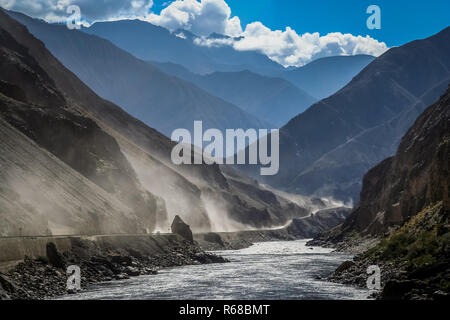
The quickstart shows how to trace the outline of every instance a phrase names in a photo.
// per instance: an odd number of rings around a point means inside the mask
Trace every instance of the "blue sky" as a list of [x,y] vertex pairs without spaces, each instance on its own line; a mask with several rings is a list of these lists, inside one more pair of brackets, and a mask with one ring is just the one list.
[[[450,0],[429,0],[425,1],[413,0],[291,0],[226,0],[234,16],[239,16],[242,26],[255,21],[260,21],[269,28],[284,30],[286,26],[290,26],[300,34],[307,32],[317,32],[324,34],[332,32],[351,33],[355,35],[369,35],[377,40],[384,41],[389,47],[401,45],[410,41],[430,36],[450,25]],[[366,12],[367,7],[373,4],[377,5],[381,8],[382,20],[382,30],[368,30],[366,26],[366,20],[368,16]],[[164,0],[155,0],[153,10],[158,13],[161,9],[161,4],[168,2]]]

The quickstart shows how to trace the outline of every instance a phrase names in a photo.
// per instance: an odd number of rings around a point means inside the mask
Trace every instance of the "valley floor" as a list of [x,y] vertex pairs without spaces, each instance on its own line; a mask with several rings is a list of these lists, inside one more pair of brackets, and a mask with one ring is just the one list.
[[[47,237],[15,239],[10,238],[0,239],[0,245],[9,246],[13,249],[9,253],[16,252],[19,256],[23,253],[23,260],[14,267],[5,272],[0,274],[0,299],[44,299],[67,294],[67,279],[66,268],[71,265],[78,265],[81,270],[81,282],[83,287],[92,283],[125,279],[135,276],[156,274],[159,269],[177,266],[227,262],[223,258],[205,252],[195,245],[176,235],[123,235],[95,237]],[[3,267],[10,265],[12,261],[6,259],[8,251],[3,249]]]
[[98,283],[75,295],[66,295],[61,299],[100,300],[104,299],[123,300],[131,299],[142,300],[217,300],[323,300],[358,300],[367,299],[372,293],[368,290],[326,281],[326,277],[344,261],[353,257],[347,254],[334,252],[330,249],[311,247],[306,244],[307,240],[277,241],[259,242],[246,249],[218,251],[216,252],[227,259],[230,263],[205,265],[190,265],[165,269],[156,275],[137,277],[125,280],[105,283]]

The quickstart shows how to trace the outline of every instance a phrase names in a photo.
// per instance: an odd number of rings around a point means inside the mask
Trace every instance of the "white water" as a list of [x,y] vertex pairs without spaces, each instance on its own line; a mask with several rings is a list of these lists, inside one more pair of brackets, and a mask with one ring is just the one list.
[[299,241],[259,243],[247,249],[232,251],[214,252],[229,259],[232,263],[180,267],[161,270],[158,275],[138,277],[122,281],[98,284],[91,287],[77,295],[67,296],[63,299],[191,299],[195,300],[216,299],[236,299],[240,300],[267,299],[366,299],[371,292],[318,279],[328,275],[344,261],[350,259],[350,256],[332,252],[328,249],[306,246],[306,240]]

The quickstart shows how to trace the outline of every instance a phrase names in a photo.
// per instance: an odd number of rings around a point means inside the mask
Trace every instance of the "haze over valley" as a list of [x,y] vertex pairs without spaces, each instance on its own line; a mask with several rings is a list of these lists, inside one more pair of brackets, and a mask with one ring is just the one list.
[[[434,299],[449,298],[449,285],[450,31],[448,24],[427,36],[411,31],[413,41],[394,42],[382,31],[310,33],[288,27],[279,31],[261,21],[249,22],[234,16],[226,0],[179,0],[163,4],[120,1],[103,13],[94,3],[86,4],[74,29],[69,27],[63,10],[44,1],[32,8],[26,0],[8,3],[0,0],[0,299],[28,299],[67,298],[66,267],[79,265],[86,287],[68,290],[77,298],[197,299],[216,298],[242,299],[244,287],[254,299]],[[377,266],[383,276],[379,289],[369,292],[366,282],[368,266]],[[169,296],[174,287],[180,289],[178,296]]]

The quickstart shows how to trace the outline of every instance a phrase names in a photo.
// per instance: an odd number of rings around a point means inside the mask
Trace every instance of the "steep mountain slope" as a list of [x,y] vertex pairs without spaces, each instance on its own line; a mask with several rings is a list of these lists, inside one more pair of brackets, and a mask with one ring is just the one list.
[[196,73],[203,74],[210,73],[216,71],[238,71],[249,69],[256,72],[263,71],[282,71],[284,68],[264,55],[257,52],[243,52],[237,51],[229,47],[204,47],[196,45],[194,41],[197,37],[191,33],[185,30],[178,30],[172,34],[164,28],[155,26],[149,23],[137,20],[123,20],[125,21],[103,22],[94,23],[91,27],[83,29],[84,32],[96,35],[110,41],[120,48],[124,49],[140,59],[148,61],[169,62],[179,64]]
[[397,152],[395,156],[385,160],[366,174],[364,178],[360,205],[346,222],[343,228],[349,228],[363,234],[381,234],[393,226],[402,224],[427,207],[442,201],[444,210],[450,210],[449,188],[450,184],[450,87],[437,103],[428,108],[415,122],[402,139]]
[[320,100],[330,96],[346,85],[362,70],[375,59],[375,57],[366,55],[358,55],[354,56],[339,56],[320,58],[304,66],[290,70],[284,71],[275,75],[290,81],[310,94]]
[[[57,216],[59,210],[63,212],[61,219],[67,219],[69,215],[77,215],[75,206],[79,206],[79,210],[85,213],[87,218],[83,222],[95,220],[87,230],[101,232],[102,218],[109,215],[99,209],[111,207],[111,214],[118,213],[118,202],[122,202],[122,211],[134,214],[123,221],[123,230],[141,232],[154,229],[157,214],[166,215],[163,202],[142,188],[133,170],[114,139],[103,131],[94,121],[81,115],[72,101],[68,100],[56,87],[54,82],[24,46],[20,44],[6,31],[8,20],[3,17],[0,23],[0,67],[2,71],[0,75],[0,117],[8,123],[82,175],[104,190],[103,194],[55,160],[51,158],[47,169],[42,159],[49,158],[48,154],[38,152],[37,147],[31,148],[40,161],[35,164],[31,161],[19,172],[17,166],[12,166],[18,175],[5,176],[5,190],[10,194],[17,194],[32,207],[41,208],[47,206],[48,212],[41,212],[42,216]],[[70,199],[63,193],[74,193],[68,184],[77,180],[81,188],[79,197],[74,196],[66,209],[60,209],[61,200],[56,200],[53,205],[49,202],[40,204],[38,194],[30,194],[29,198],[24,195],[42,184],[42,198],[47,200],[60,194],[63,199]],[[29,141],[20,141],[20,137],[9,129],[8,132],[16,142],[18,150],[11,149],[14,144],[8,147],[12,154],[4,153],[5,161],[11,162],[21,154]],[[55,183],[54,189],[59,182],[64,188],[50,195],[50,183]],[[94,205],[76,203],[86,197]],[[92,200],[85,195],[92,188]],[[105,202],[99,207],[99,196],[103,197]],[[31,172],[34,165],[38,172]],[[61,174],[61,182],[55,175]],[[73,229],[82,230],[76,224]],[[30,177],[24,175],[29,170]],[[112,196],[118,200],[111,201]],[[119,220],[124,217],[113,217]],[[18,200],[17,204],[25,203]],[[90,207],[96,210],[88,211]],[[32,182],[28,187],[27,182]],[[110,221],[103,224],[109,225]],[[30,160],[30,154],[26,159]],[[50,181],[46,182],[48,176]]]
[[[356,201],[358,198],[361,187],[361,177],[365,174],[368,169],[368,164],[382,161],[386,155],[391,155],[395,153],[402,136],[422,112],[425,105],[429,105],[435,101],[435,98],[444,92],[447,85],[450,79],[442,82],[432,88],[420,98],[418,102],[394,118],[387,122],[373,128],[368,129],[355,137],[324,155],[306,170],[294,179],[292,185],[302,184],[307,186],[319,194],[331,194],[335,197],[341,199],[347,199],[351,197]],[[298,190],[303,189],[300,185]]]
[[401,137],[419,114],[444,91],[450,79],[450,27],[438,34],[425,40],[419,40],[390,50],[370,64],[344,88],[332,96],[319,102],[293,119],[280,130],[280,171],[278,175],[265,181],[270,184],[303,194],[317,194],[335,197],[346,201],[350,198],[357,202],[361,183],[362,175],[379,161],[392,155]]
[[142,60],[167,61],[176,62],[186,66],[197,72],[206,72],[211,71],[211,67],[215,63],[208,57],[200,53],[190,42],[171,34],[167,29],[145,22],[137,20],[132,21],[128,20],[123,21],[107,22],[98,22],[87,28],[81,29],[86,33],[98,36],[111,42],[118,47],[130,53],[136,57]]
[[[133,189],[143,190],[144,194],[157,202],[158,210],[141,204],[138,199],[134,199],[134,204],[148,216],[152,218],[157,230],[166,231],[173,217],[178,214],[196,231],[223,231],[251,226],[256,227],[282,225],[292,218],[305,216],[310,211],[266,190],[250,179],[235,175],[231,171],[223,174],[219,166],[175,166],[169,158],[174,143],[158,132],[131,116],[115,105],[99,97],[68,70],[49,52],[41,42],[28,33],[26,28],[0,11],[0,26],[13,36],[15,45],[22,51],[12,57],[27,57],[27,64],[17,63],[20,59],[3,59],[15,68],[1,76],[8,76],[0,87],[16,100],[23,100],[14,104],[6,103],[2,110],[5,117],[19,129],[40,142],[42,146],[64,159],[74,168],[83,172],[84,167],[78,168],[78,164],[81,160],[100,157],[95,148],[105,148],[121,160],[117,163],[110,159],[98,158],[99,162],[94,168],[98,169],[98,173],[113,171],[119,172],[121,167],[126,165],[130,178],[134,177],[135,186],[131,186],[122,196],[133,195]],[[77,141],[67,133],[73,133],[75,127],[89,138],[90,134],[84,127],[92,128],[94,137],[105,137],[100,139]],[[31,108],[29,103],[23,103],[31,97],[37,101],[44,100],[47,105]],[[37,74],[48,81],[36,81],[28,83],[29,75]],[[161,199],[166,200],[167,216],[161,212]],[[70,148],[78,148],[68,157]],[[26,74],[20,79],[13,79],[19,74]],[[61,107],[57,106],[61,100],[67,102]],[[38,118],[44,106],[46,112]],[[54,99],[56,107],[49,106]],[[86,152],[83,148],[94,148]],[[139,219],[139,227],[144,226]],[[99,179],[99,184],[105,181]],[[105,165],[111,163],[115,166]],[[157,196],[151,196],[150,192]]]
[[137,59],[130,54],[116,47],[110,42],[82,32],[68,30],[65,26],[49,24],[42,21],[33,19],[19,13],[9,12],[11,16],[27,26],[31,33],[44,42],[47,48],[69,69],[76,74],[79,78],[99,95],[122,107],[125,111],[138,118],[148,125],[169,137],[175,129],[184,128],[193,131],[193,124],[195,120],[202,120],[204,128],[215,128],[222,130],[229,128],[258,128],[268,126],[235,106],[209,94],[188,82],[167,75],[147,63]]
[[284,79],[262,76],[247,70],[239,72],[216,72],[206,75],[200,75],[192,73],[181,66],[169,63],[163,63],[151,62],[164,72],[178,77],[195,84],[199,87],[212,94],[236,105],[248,113],[264,121],[273,124],[277,129],[288,122],[287,121],[305,110],[316,101],[313,97]]
[[450,85],[447,91],[438,102],[427,109],[416,121],[403,138],[395,156],[385,160],[367,173],[364,179],[360,205],[352,213],[342,226],[322,235],[318,241],[335,244],[341,247],[351,247],[365,238],[377,237],[382,239],[379,243],[356,258],[353,264],[346,264],[352,267],[340,268],[332,279],[346,283],[366,272],[368,265],[379,265],[382,269],[384,289],[380,297],[388,299],[418,299],[442,298],[450,294],[449,272],[450,260],[450,201],[449,197],[450,179]]
[[[49,153],[44,150],[0,118],[0,147],[2,151],[0,155],[0,184],[0,236],[86,234],[117,233],[130,233],[140,231],[137,218],[131,209]],[[0,93],[1,104],[13,101]]]

